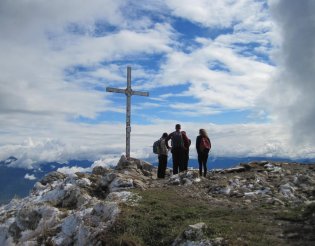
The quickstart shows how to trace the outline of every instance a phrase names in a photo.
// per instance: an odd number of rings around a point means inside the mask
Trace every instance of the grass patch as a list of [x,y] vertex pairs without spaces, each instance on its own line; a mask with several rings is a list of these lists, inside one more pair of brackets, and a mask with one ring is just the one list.
[[303,204],[303,205],[296,207],[279,211],[278,211],[276,215],[276,219],[291,222],[298,222],[296,223],[303,222],[311,213],[312,215],[312,208],[311,206],[307,206]]
[[251,210],[238,207],[234,208],[221,206],[217,206],[206,201],[188,197],[183,195],[185,188],[173,187],[160,189],[159,188],[136,192],[143,198],[138,206],[134,207],[124,206],[120,217],[107,235],[105,240],[111,245],[122,245],[121,242],[125,240],[132,240],[137,245],[158,245],[171,245],[177,236],[189,225],[201,222],[207,223],[208,229],[205,235],[209,238],[223,237],[227,240],[229,245],[244,245],[250,243],[250,245],[281,245],[281,241],[276,235],[275,231],[279,231],[274,219],[270,219],[274,214],[263,208],[259,208]]

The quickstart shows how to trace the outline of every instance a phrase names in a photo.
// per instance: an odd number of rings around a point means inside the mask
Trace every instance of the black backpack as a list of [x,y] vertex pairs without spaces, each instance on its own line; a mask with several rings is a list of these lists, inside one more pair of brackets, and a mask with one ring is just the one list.
[[160,139],[158,140],[153,143],[153,153],[155,154],[159,154],[160,150],[160,146],[161,140]]
[[172,148],[183,148],[184,146],[184,144],[182,134],[181,132],[175,132],[177,131],[173,132],[171,139],[172,143]]

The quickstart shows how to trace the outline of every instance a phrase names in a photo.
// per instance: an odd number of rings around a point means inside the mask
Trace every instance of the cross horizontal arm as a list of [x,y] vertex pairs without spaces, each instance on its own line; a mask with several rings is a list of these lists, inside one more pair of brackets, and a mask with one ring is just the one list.
[[136,91],[132,91],[132,95],[146,96],[149,96],[149,92],[144,92]]
[[125,93],[125,89],[121,89],[109,87],[107,87],[106,90],[106,92],[110,92],[121,93]]

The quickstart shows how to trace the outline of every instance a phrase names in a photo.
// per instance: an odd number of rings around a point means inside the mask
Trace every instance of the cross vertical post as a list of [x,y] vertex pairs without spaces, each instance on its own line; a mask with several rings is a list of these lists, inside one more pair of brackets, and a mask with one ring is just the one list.
[[130,156],[130,143],[131,125],[131,97],[132,93],[131,86],[131,67],[128,66],[127,69],[127,89],[126,93],[127,99],[126,104],[127,102],[126,109],[126,154],[127,160]]
[[149,93],[147,92],[133,91],[131,87],[131,68],[129,65],[127,68],[127,88],[125,89],[121,89],[109,87],[106,88],[106,91],[109,92],[121,93],[125,94],[127,98],[126,99],[126,158],[130,160],[130,142],[131,136],[130,138],[131,132],[131,96],[134,95],[145,96],[149,96]]

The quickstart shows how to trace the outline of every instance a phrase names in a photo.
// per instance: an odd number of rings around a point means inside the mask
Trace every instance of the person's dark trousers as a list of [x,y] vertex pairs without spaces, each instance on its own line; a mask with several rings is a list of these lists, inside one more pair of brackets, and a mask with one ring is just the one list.
[[183,165],[184,163],[183,168],[183,170],[186,171],[188,170],[188,165],[189,157],[189,153],[186,149],[184,152]]
[[173,166],[173,173],[174,175],[178,173],[179,172],[183,171],[183,153],[184,155],[182,148],[175,148],[173,149],[172,150]]
[[202,176],[202,168],[204,172],[204,177],[206,177],[207,171],[207,164],[208,156],[208,152],[202,152],[198,154],[199,171],[200,176]]
[[158,170],[157,177],[160,178],[165,178],[165,174],[167,165],[167,156],[165,155],[159,155],[158,160],[159,158]]

